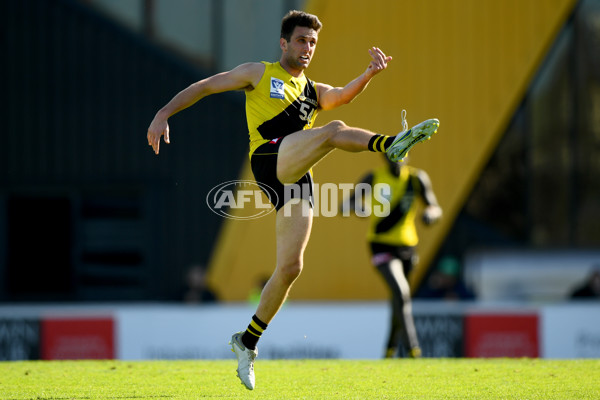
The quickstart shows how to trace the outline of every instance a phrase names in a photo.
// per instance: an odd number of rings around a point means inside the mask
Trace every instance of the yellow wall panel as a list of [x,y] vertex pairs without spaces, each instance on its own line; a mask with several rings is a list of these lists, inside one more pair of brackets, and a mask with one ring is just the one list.
[[[439,132],[431,141],[418,145],[411,153],[411,163],[428,171],[445,214],[442,223],[431,229],[420,229],[421,266],[411,278],[414,284],[420,280],[508,123],[546,52],[575,4],[575,0],[444,0],[402,1],[314,0],[308,2],[306,11],[318,14],[323,23],[315,58],[306,74],[312,79],[334,85],[343,85],[361,73],[371,60],[366,50],[371,46],[378,46],[394,58],[387,70],[376,77],[365,92],[351,104],[319,115],[317,125],[336,119],[385,134],[396,134],[400,128],[400,111],[406,108],[410,125],[435,116],[441,120]],[[291,293],[292,299],[379,299],[387,297],[384,287],[370,265],[365,241],[366,221],[356,218],[319,218],[315,219],[312,236],[305,255],[305,268]],[[269,274],[274,266],[274,215],[256,221],[228,221],[222,231],[210,265],[210,280],[225,300],[243,300],[259,275]],[[371,168],[381,163],[380,156],[367,153],[351,154],[335,151],[314,168],[316,182],[352,183]]]

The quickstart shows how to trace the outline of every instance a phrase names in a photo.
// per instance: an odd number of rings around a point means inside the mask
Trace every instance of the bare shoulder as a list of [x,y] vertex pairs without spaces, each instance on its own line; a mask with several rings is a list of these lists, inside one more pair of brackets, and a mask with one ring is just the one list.
[[425,170],[418,168],[413,167],[414,169],[414,174],[421,178],[425,179],[429,179],[429,175]]
[[265,64],[258,62],[251,62],[247,63],[241,64],[229,72],[232,74],[234,74],[242,78],[249,83],[251,87],[249,89],[256,87],[260,81],[264,73],[265,69]]
[[421,184],[424,187],[428,188],[432,186],[431,180],[428,173],[424,170],[420,169],[416,169],[414,173]]
[[319,82],[315,82],[315,86],[317,90],[318,93],[321,94],[333,88],[332,86],[324,83]]

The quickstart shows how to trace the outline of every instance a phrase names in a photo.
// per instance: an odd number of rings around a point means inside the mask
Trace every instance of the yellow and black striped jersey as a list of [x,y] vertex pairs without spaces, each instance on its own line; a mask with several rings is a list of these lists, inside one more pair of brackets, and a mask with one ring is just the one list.
[[[372,187],[378,184],[384,184],[389,185],[390,191],[386,199],[390,204],[390,215],[379,217],[372,213],[367,238],[369,242],[379,243],[396,246],[417,246],[418,238],[415,223],[415,214],[417,210],[417,200],[421,195],[421,185],[417,174],[418,169],[408,166],[402,166],[398,177],[390,172],[389,167],[385,166],[373,171],[372,180]],[[371,193],[371,207],[381,206],[381,202]]]
[[294,77],[282,68],[279,62],[273,63],[263,62],[266,67],[263,75],[257,86],[252,90],[246,91],[246,113],[250,143],[250,157],[257,147],[273,139],[285,136],[297,131],[312,128],[318,111],[318,99],[315,84],[304,76]]

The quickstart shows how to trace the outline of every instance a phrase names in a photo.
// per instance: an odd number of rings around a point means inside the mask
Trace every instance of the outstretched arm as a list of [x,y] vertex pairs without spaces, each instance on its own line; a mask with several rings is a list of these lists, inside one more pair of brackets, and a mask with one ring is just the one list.
[[378,73],[387,68],[387,64],[393,57],[387,56],[378,48],[374,47],[368,50],[372,59],[365,72],[353,80],[343,87],[333,87],[327,84],[317,83],[319,99],[319,106],[324,110],[329,110],[350,102],[364,90],[372,78]]
[[432,187],[432,184],[428,174],[424,170],[419,170],[417,174],[417,178],[419,181],[421,189],[421,196],[426,206],[423,212],[422,218],[425,224],[430,225],[438,221],[442,216],[442,210],[438,203]]
[[174,97],[163,107],[156,114],[148,129],[147,135],[148,143],[157,155],[159,153],[160,141],[162,135],[166,144],[170,142],[169,133],[168,118],[182,110],[186,109],[203,98],[213,94],[229,91],[254,88],[260,80],[266,67],[261,63],[247,63],[239,66],[230,71],[220,73],[199,81],[191,85],[180,92]]

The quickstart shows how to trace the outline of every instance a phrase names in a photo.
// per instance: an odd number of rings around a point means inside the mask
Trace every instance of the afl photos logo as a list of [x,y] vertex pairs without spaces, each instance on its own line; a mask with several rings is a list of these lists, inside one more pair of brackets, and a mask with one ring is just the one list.
[[[233,180],[222,183],[212,188],[207,195],[206,202],[209,208],[216,214],[226,218],[244,220],[260,218],[273,212],[276,208],[271,204],[277,202],[277,198],[272,198],[278,195],[267,185],[249,180]],[[266,195],[268,202],[265,202],[263,195]]]

